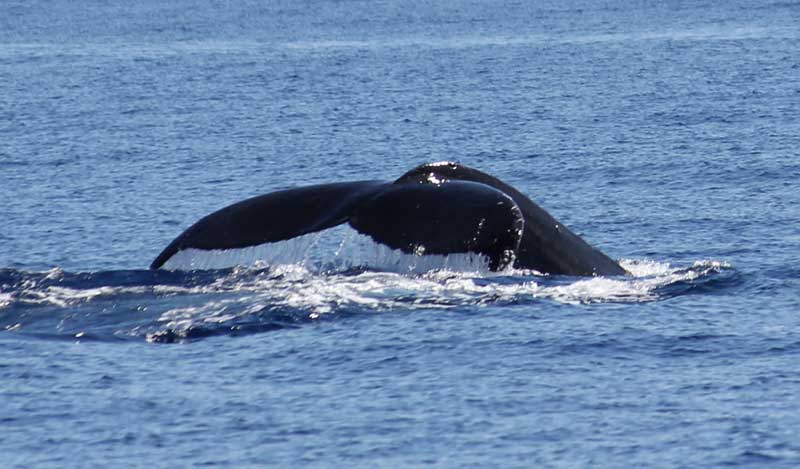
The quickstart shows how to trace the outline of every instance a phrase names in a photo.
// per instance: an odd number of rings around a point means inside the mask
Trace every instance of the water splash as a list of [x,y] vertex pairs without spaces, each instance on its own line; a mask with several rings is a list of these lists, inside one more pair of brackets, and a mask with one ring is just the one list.
[[712,261],[699,261],[688,267],[676,267],[656,261],[627,259],[620,261],[632,276],[583,278],[539,275],[528,271],[511,270],[495,273],[480,269],[456,270],[443,266],[420,273],[382,271],[364,267],[335,270],[322,270],[298,263],[277,265],[267,268],[256,266],[213,271],[172,272],[139,270],[86,273],[71,273],[56,269],[47,272],[29,273],[10,269],[0,270],[0,330],[19,332],[46,339],[95,340],[143,339],[155,342],[185,341],[215,335],[238,335],[298,326],[308,322],[331,319],[344,315],[446,309],[471,310],[488,306],[523,305],[545,301],[565,305],[615,302],[632,303],[655,301],[685,294],[720,290],[737,283],[737,273],[728,264]]
[[366,268],[388,272],[420,274],[434,270],[486,273],[490,272],[488,259],[483,255],[472,253],[461,253],[446,255],[418,255],[405,253],[375,242],[369,236],[363,235],[345,225],[321,232],[309,234],[283,241],[239,249],[219,250],[208,250],[188,249],[178,252],[165,263],[164,268],[170,270],[192,270],[215,269],[243,266],[266,268],[270,266],[299,265],[317,272],[330,272]]

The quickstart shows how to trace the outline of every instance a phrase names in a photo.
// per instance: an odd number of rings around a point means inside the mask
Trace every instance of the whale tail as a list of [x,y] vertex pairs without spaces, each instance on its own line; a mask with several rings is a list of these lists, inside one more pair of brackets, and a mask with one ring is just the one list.
[[170,243],[151,264],[152,269],[160,268],[175,254],[185,249],[218,250],[242,248],[285,240],[345,223],[379,243],[412,254],[477,253],[488,257],[490,269],[499,270],[513,262],[514,266],[544,273],[575,275],[622,275],[627,273],[619,264],[586,242],[519,191],[496,178],[475,169],[453,163],[445,162],[421,165],[392,182],[364,181],[318,185],[280,191],[256,197],[228,206],[201,219]]
[[172,256],[185,249],[214,250],[236,249],[281,241],[347,223],[359,233],[370,236],[374,241],[409,254],[477,253],[486,256],[491,270],[502,269],[513,261],[519,246],[524,222],[520,211],[512,199],[502,192],[488,186],[467,181],[456,181],[446,184],[387,183],[376,181],[355,182],[318,185],[275,192],[245,200],[221,209],[201,219],[170,243],[151,264],[151,269],[161,268]]

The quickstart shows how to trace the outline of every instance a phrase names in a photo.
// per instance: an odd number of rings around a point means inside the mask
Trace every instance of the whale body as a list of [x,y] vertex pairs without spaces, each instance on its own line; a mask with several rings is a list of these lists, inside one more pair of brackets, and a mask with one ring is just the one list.
[[171,242],[152,262],[150,269],[160,269],[172,256],[186,249],[211,250],[238,249],[286,240],[347,223],[358,232],[387,247],[416,255],[443,255],[472,252],[486,257],[490,270],[501,270],[509,266],[551,274],[583,276],[623,275],[627,273],[618,263],[586,242],[516,189],[494,177],[470,167],[450,162],[419,165],[394,181],[359,181],[316,185],[278,191],[251,198],[223,208],[199,220]]

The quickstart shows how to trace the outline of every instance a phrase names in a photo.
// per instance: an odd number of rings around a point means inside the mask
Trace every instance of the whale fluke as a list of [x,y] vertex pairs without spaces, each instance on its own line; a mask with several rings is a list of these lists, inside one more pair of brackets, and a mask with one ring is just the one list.
[[223,208],[199,220],[168,245],[151,264],[152,269],[159,269],[175,254],[185,249],[220,250],[243,248],[285,240],[347,223],[357,231],[390,248],[415,255],[474,253],[487,257],[491,270],[500,270],[513,263],[515,267],[535,270],[542,273],[574,275],[623,275],[627,272],[613,260],[581,239],[523,194],[500,180],[478,170],[453,163],[431,163],[414,168],[393,182],[361,181],[317,185],[279,191],[251,198]]

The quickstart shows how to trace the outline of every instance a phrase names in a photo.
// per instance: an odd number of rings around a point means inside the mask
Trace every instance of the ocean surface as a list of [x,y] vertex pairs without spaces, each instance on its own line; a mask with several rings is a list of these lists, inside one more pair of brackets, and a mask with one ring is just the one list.
[[[390,1],[3,1],[0,8],[0,467],[412,467],[797,467],[800,463],[800,3],[789,1]],[[469,263],[398,260],[336,229],[301,243],[276,245],[267,257],[216,270],[148,271],[149,262],[181,231],[211,211],[254,195],[301,185],[364,179],[392,180],[418,164],[444,160],[461,162],[504,179],[632,272],[631,277],[581,278],[508,270],[494,274]]]

